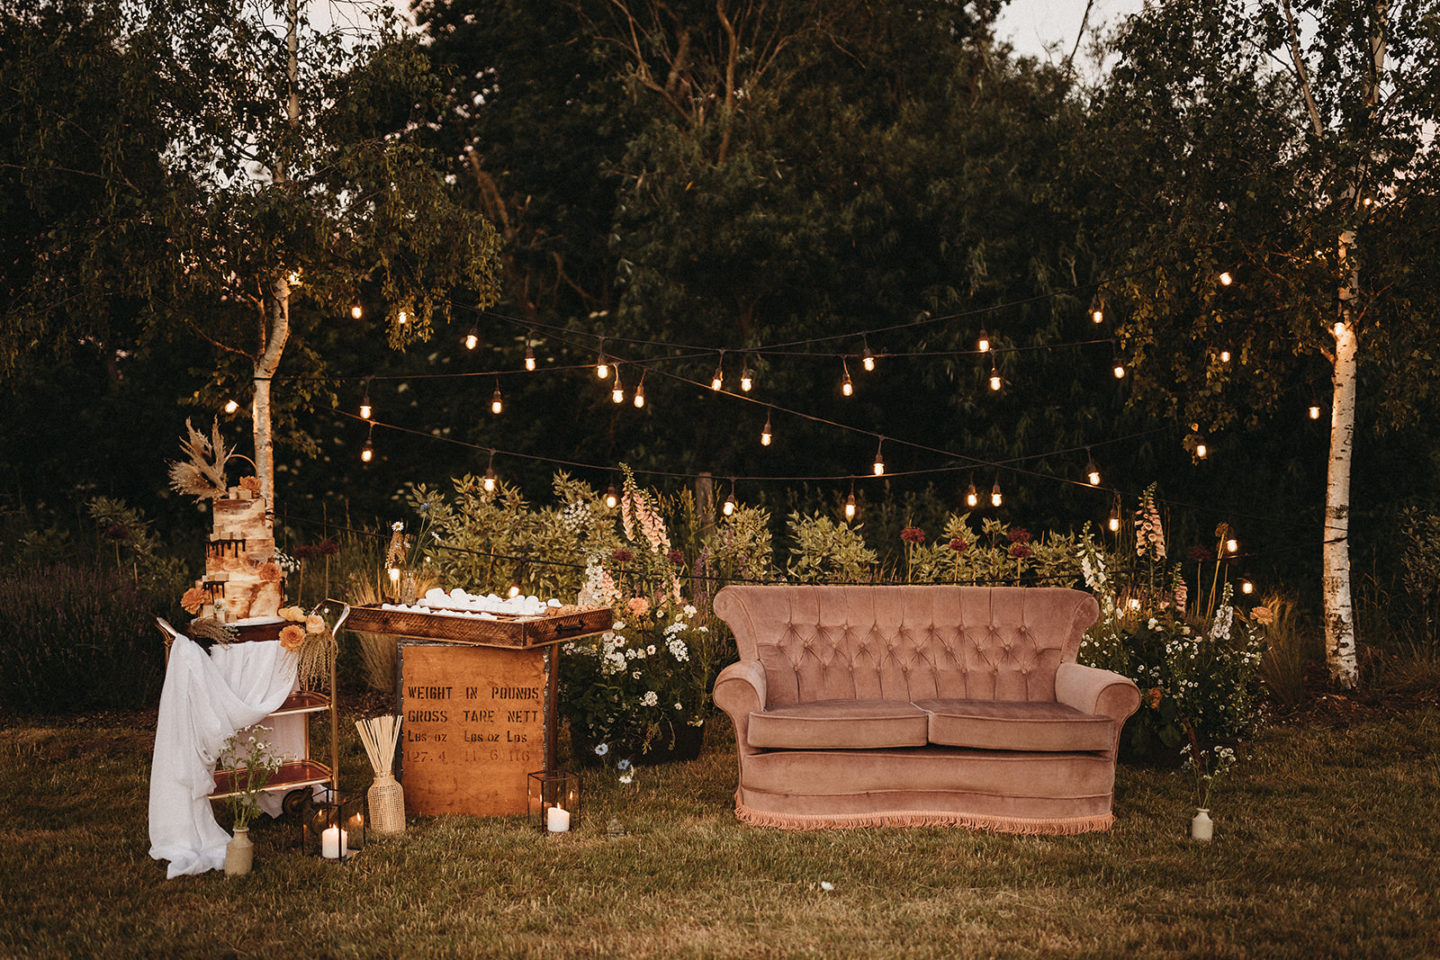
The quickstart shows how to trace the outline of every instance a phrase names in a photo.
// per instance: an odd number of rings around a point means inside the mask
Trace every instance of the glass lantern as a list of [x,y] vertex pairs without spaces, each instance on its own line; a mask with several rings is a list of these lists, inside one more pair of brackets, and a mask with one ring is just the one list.
[[531,826],[543,834],[565,833],[578,827],[581,819],[580,784],[578,775],[564,770],[543,770],[530,773],[527,779],[528,815]]
[[363,849],[365,842],[366,817],[363,794],[338,793],[327,788],[316,798],[311,799],[302,816],[302,848],[306,854],[337,862],[348,861]]

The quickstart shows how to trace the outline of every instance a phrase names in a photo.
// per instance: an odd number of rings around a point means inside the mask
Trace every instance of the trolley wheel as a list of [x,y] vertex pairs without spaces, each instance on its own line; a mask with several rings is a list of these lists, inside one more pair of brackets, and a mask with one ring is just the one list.
[[309,804],[312,792],[310,787],[302,787],[288,792],[284,796],[282,802],[282,811],[289,816],[298,816],[305,808]]

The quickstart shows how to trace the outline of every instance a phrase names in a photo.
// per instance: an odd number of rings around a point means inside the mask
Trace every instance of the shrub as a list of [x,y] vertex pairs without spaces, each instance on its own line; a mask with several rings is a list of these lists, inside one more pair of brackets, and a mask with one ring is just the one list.
[[6,639],[0,646],[0,705],[20,713],[55,713],[100,708],[136,708],[156,703],[163,675],[164,649],[154,622],[154,610],[161,607],[137,586],[131,575],[54,565],[0,582],[0,634]]

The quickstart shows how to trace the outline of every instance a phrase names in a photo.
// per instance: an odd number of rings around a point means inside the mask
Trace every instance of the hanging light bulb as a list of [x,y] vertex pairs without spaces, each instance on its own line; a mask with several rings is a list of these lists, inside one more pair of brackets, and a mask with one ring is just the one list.
[[362,463],[368,463],[373,460],[374,452],[372,440],[373,436],[373,423],[371,423],[366,440],[362,447],[360,456]]
[[1123,379],[1126,373],[1126,369],[1122,362],[1116,360],[1112,368],[1113,375],[1117,379]]
[[1208,458],[1208,445],[1202,437],[1196,440],[1195,449],[1195,457],[1202,460]]
[[977,344],[977,348],[980,353],[984,353],[989,352],[991,348],[991,344],[989,336],[986,330],[982,327],[980,331]]
[[642,369],[642,376],[633,396],[633,405],[638,409],[644,408],[646,401],[644,379],[645,374]]
[[1222,349],[1219,353],[1219,359],[1221,363],[1229,363],[1231,359],[1231,351],[1227,349]]
[[1321,407],[1317,404],[1312,404],[1308,409],[1308,415],[1311,420],[1319,420],[1321,415]]
[[369,397],[368,388],[369,381],[367,379],[364,396],[359,407],[359,414],[362,419],[367,420],[372,419],[373,408]]
[[883,438],[881,438],[877,444],[877,450],[873,466],[873,474],[876,476],[882,476],[885,471],[885,466],[881,449],[883,445]]
[[490,406],[492,414],[499,415],[503,409],[503,402],[501,392],[497,382],[493,393]]
[[479,340],[478,333],[478,327],[473,327],[467,335],[464,342],[466,349],[471,351],[475,350],[478,345]]
[[1003,497],[997,475],[997,477],[992,487],[990,498],[992,506],[997,508],[1001,506],[1003,501]]
[[724,352],[721,351],[719,361],[715,370],[712,375],[711,384],[710,384],[712,391],[721,391],[723,384],[723,360]]
[[747,392],[751,391],[753,384],[753,380],[752,375],[747,363],[742,365],[742,371],[740,377],[740,386],[742,391]]
[[400,325],[408,324],[409,318],[408,312],[402,309],[397,313],[397,320]]
[[238,402],[234,399],[230,397],[225,404],[223,409],[226,414],[233,414],[238,410],[239,406]]
[[1231,537],[1226,539],[1225,544],[1225,549],[1228,554],[1237,554],[1239,549],[1238,539]]
[[992,368],[988,379],[989,387],[993,392],[997,392],[1001,390],[1003,385],[1003,381],[999,373],[993,354],[992,355]]
[[607,508],[614,509],[618,503],[618,494],[615,486],[612,482],[607,490],[604,498],[604,502]]
[[615,376],[611,394],[611,399],[614,404],[621,404],[625,401],[625,396],[621,379],[620,369],[618,364],[615,365]]
[[1233,276],[1227,271],[1222,271],[1217,278],[1222,286],[1230,286],[1233,282]]
[[524,365],[526,370],[532,372],[536,369],[536,358],[532,347],[527,341],[524,357]]
[[387,574],[392,584],[398,584],[401,576],[401,569],[397,566],[392,566],[387,567]]
[[856,514],[857,509],[855,496],[852,490],[848,496],[844,505],[844,516],[847,521],[853,520]]
[[770,414],[767,411],[767,418],[761,433],[761,445],[769,447],[772,443],[772,430]]
[[355,320],[360,320],[363,316],[363,306],[357,301],[350,307],[350,316]]
[[507,596],[512,599],[518,597],[521,592],[521,587],[518,580],[511,584],[507,592]]
[[1092,310],[1091,315],[1092,322],[1095,324],[1103,324],[1104,316],[1103,310],[1098,306]]
[[1107,519],[1107,525],[1110,532],[1117,533],[1120,529],[1121,523],[1121,519],[1119,515],[1118,508],[1112,508]]
[[1092,486],[1099,486],[1101,479],[1100,471],[1090,455],[1087,447],[1087,455],[1086,476],[1088,483]]
[[965,502],[969,508],[974,509],[978,507],[979,501],[979,496],[972,477],[968,485],[965,497]]
[[607,379],[611,370],[603,348],[604,338],[600,339],[600,347],[596,367],[596,375],[598,379]]
[[1240,581],[1240,590],[1243,595],[1252,595],[1254,591],[1254,583],[1247,577],[1242,577]]
[[482,481],[483,489],[487,492],[495,492],[497,480],[493,467],[494,451],[492,448],[486,471]]
[[862,356],[862,365],[865,371],[872,372],[875,368],[875,358],[867,342],[864,345]]
[[734,487],[734,481],[732,480],[731,490],[723,505],[722,510],[723,515],[727,517],[732,515],[738,504],[735,496]]
[[842,378],[841,389],[842,395],[848,397],[853,395],[853,382],[848,371],[848,364],[842,356]]

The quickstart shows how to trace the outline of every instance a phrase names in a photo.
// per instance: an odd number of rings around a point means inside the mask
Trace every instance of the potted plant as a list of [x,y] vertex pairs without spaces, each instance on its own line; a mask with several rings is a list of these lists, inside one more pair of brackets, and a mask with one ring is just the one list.
[[253,844],[248,835],[249,824],[260,812],[258,801],[260,795],[281,766],[281,760],[272,753],[268,741],[257,735],[270,732],[268,727],[257,726],[232,734],[223,744],[219,759],[222,767],[233,771],[232,790],[225,798],[233,814],[233,835],[226,848],[225,873],[229,877],[249,874],[253,863]]

